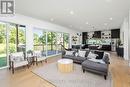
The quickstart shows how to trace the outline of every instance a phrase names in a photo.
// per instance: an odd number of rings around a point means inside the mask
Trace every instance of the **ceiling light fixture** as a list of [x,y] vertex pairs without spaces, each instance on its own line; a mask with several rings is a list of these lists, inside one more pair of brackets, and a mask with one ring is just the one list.
[[73,15],[74,15],[74,11],[70,11],[70,14]]
[[109,17],[109,20],[113,20],[112,16],[110,19]]
[[90,23],[86,22],[87,25]]
[[70,27],[73,27],[71,24]]
[[54,21],[53,17],[52,19],[51,17],[50,21]]

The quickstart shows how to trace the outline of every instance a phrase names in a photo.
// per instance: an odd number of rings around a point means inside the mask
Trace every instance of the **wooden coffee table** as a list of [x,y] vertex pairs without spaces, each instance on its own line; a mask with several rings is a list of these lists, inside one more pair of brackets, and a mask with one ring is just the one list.
[[66,72],[64,73],[68,72],[72,72],[73,70],[73,60],[69,59],[61,59],[59,60],[58,61],[58,70],[61,72]]

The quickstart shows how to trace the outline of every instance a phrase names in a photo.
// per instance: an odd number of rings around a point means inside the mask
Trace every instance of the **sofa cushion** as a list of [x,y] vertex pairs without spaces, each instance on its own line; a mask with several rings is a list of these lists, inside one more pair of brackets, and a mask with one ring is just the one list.
[[82,57],[78,56],[73,58],[75,60],[83,61],[86,60],[86,57]]
[[64,58],[72,59],[76,56],[65,55],[61,56]]
[[98,51],[93,52],[98,55],[96,58],[97,59],[102,59],[104,54],[104,52]]
[[76,56],[78,57],[75,56],[63,55],[63,58],[75,60],[73,61],[82,61],[82,62],[86,60],[88,58],[84,57],[82,57]]
[[103,72],[107,72],[108,67],[107,64],[105,64],[94,62],[89,60],[85,60],[82,64],[82,67],[85,68],[91,69]]

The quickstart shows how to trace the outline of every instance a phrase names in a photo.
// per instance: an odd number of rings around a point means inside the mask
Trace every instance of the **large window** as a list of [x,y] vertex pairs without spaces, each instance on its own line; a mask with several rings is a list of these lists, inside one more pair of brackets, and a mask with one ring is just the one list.
[[56,32],[48,32],[47,35],[47,55],[50,55],[48,56],[56,54],[57,48],[56,40],[57,42],[56,37]]
[[16,24],[6,23],[0,22],[0,67],[1,67],[7,66],[7,55],[9,55],[11,53],[17,52],[21,52],[21,51],[25,52],[26,48],[25,49],[26,45],[25,47],[26,40],[25,37],[26,39],[25,34],[25,26],[20,25]]
[[63,44],[65,48],[69,48],[69,34],[67,33],[63,33]]
[[57,35],[57,47],[58,53],[61,53],[61,51],[63,47],[60,45],[63,45],[63,33],[58,32]]
[[25,52],[26,50],[26,38],[25,40],[26,36],[25,31],[25,26],[14,24],[10,24],[9,27],[9,53],[19,52],[23,51],[21,52]]
[[34,34],[33,37],[34,35],[34,50],[36,50],[43,51],[46,56],[46,32],[44,30],[40,29],[35,29],[33,30]]
[[7,65],[7,51],[6,48],[7,50],[7,45],[6,40],[7,42],[6,33],[6,24],[1,22],[0,23],[0,67],[3,67]]
[[48,56],[54,55],[60,53],[61,53],[62,47],[61,45],[64,45],[67,49],[69,46],[69,34],[65,33],[64,34],[62,33],[56,32],[48,31],[41,29],[36,28],[33,30],[34,38],[34,50],[37,50],[44,51],[47,57]]

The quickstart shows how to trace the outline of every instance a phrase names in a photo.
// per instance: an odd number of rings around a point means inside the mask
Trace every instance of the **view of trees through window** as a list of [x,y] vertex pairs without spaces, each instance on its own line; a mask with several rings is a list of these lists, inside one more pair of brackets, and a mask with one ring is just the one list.
[[25,37],[26,39],[25,34],[25,26],[20,25],[16,24],[13,24],[0,22],[0,67],[6,66],[7,64],[7,54],[16,52],[25,51],[26,46],[25,48],[25,45],[26,41]]
[[65,48],[69,48],[69,34],[68,33],[64,33],[63,36],[63,44]]
[[53,32],[49,31],[45,32],[45,30],[39,29],[35,29],[33,30],[34,34],[34,50],[40,50],[46,52],[47,57],[48,56],[53,55],[59,53],[60,53],[61,49],[61,45],[60,44],[64,45],[67,49],[69,45],[69,35],[70,34],[66,33]]
[[22,51],[25,52],[26,45],[25,47],[26,40],[25,37],[26,39],[25,30],[25,26],[13,24],[10,24],[9,27],[9,53],[20,52]]
[[1,23],[0,21],[0,67],[6,66],[7,64],[7,60],[6,55],[7,57],[6,52],[7,54],[6,46],[7,48],[6,41],[7,41],[6,36],[6,24],[5,23]]

